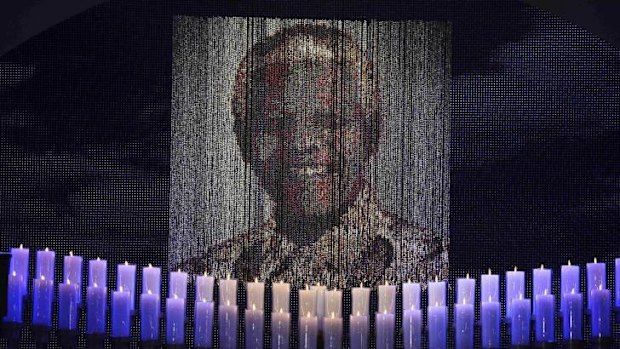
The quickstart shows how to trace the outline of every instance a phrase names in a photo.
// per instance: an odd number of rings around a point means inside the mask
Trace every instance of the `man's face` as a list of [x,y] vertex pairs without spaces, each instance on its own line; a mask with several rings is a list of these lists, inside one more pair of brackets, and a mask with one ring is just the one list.
[[270,65],[266,70],[262,87],[253,94],[255,98],[252,121],[252,164],[261,183],[273,199],[291,213],[303,216],[320,216],[335,212],[344,203],[348,203],[357,195],[365,161],[363,138],[363,116],[356,77],[349,72],[349,66],[340,69],[327,62],[310,61],[289,65]]

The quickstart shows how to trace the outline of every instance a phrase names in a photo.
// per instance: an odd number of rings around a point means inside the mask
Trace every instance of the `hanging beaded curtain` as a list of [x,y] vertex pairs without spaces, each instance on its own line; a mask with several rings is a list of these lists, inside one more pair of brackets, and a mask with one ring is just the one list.
[[409,279],[423,281],[430,277],[448,277],[450,24],[442,22],[327,21],[250,18],[213,18],[175,17],[173,41],[173,62],[170,212],[170,266],[200,273],[207,271],[219,276],[230,273],[242,279],[286,280],[297,286],[317,282],[339,287]]

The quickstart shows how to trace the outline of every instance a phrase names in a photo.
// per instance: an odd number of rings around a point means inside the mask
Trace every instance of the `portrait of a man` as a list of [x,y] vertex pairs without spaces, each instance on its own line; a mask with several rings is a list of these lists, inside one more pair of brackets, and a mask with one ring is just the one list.
[[[285,280],[298,287],[306,283],[320,282],[331,287],[346,287],[410,279],[422,281],[435,276],[448,277],[448,233],[385,210],[372,183],[373,165],[386,129],[386,113],[377,66],[368,52],[349,34],[337,26],[320,23],[292,23],[276,30],[247,47],[235,68],[229,99],[235,147],[254,181],[245,179],[249,193],[257,189],[269,203],[267,213],[244,230],[237,229],[228,237],[207,243],[191,255],[180,257],[174,266],[196,273],[207,272],[222,276],[229,273],[243,280]],[[407,169],[401,168],[401,176],[415,176]]]

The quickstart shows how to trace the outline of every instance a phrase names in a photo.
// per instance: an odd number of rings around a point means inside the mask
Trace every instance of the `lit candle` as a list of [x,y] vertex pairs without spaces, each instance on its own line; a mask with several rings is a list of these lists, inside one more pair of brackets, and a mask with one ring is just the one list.
[[574,288],[572,292],[564,294],[562,303],[564,306],[564,311],[562,312],[563,338],[567,341],[581,341],[583,338],[582,330],[583,322],[583,297],[581,293],[576,293]]
[[351,289],[352,297],[352,314],[359,316],[369,316],[369,307],[370,289],[360,284],[360,287],[355,287]]
[[575,265],[571,265],[570,259],[567,265],[563,265],[561,268],[561,292],[560,294],[561,298],[561,307],[560,309],[563,313],[565,309],[565,300],[564,295],[572,293],[579,293],[580,287],[580,270],[579,266]]
[[52,323],[52,302],[54,283],[50,280],[46,279],[45,275],[41,275],[41,278],[35,279],[33,281],[33,289],[32,296],[33,294],[32,315],[32,324],[50,327]]
[[515,346],[526,345],[530,345],[530,318],[531,314],[530,299],[524,299],[521,294],[519,297],[512,300],[511,334],[511,344]]
[[220,304],[224,304],[233,306],[237,306],[237,280],[228,276],[226,277],[228,278],[219,280],[219,300]]
[[272,284],[272,300],[273,308],[274,312],[279,312],[280,310],[285,313],[289,313],[290,309],[289,310],[290,296],[290,284],[280,281]]
[[414,303],[410,304],[410,309],[403,309],[403,340],[404,348],[409,349],[417,349],[421,348],[421,342],[422,314],[419,308],[419,301],[418,304],[418,309]]
[[615,261],[615,306],[616,308],[620,308],[620,258],[616,258]]
[[[232,349],[237,348],[237,332],[238,310],[236,305],[231,304],[227,299],[225,304],[219,306],[218,326],[219,332],[219,348]],[[232,284],[227,283],[225,288],[227,293],[231,293]],[[235,284],[235,294],[236,292],[236,282]],[[224,298],[232,296],[230,294]],[[220,282],[220,290],[222,285]]]
[[470,278],[468,273],[465,279],[461,278],[457,280],[457,304],[469,304],[474,305],[475,289],[475,279]]
[[587,263],[587,289],[588,305],[588,309],[591,310],[591,305],[590,298],[592,290],[602,289],[606,289],[606,267],[605,263],[599,263],[596,258],[595,258],[593,263]]
[[19,323],[23,323],[23,296],[24,296],[22,284],[22,277],[18,275],[17,271],[13,270],[10,274],[8,279],[7,296],[7,313],[5,319],[6,322]]
[[369,344],[368,338],[369,326],[369,320],[367,315],[362,315],[358,312],[350,316],[350,344],[352,349],[359,349],[368,348]]
[[326,313],[325,308],[325,298],[326,286],[319,284],[310,286],[310,289],[316,291],[316,308],[315,312],[318,319],[319,326],[319,330],[322,330],[323,327],[322,323],[324,317]]
[[481,322],[481,336],[482,348],[500,348],[500,305],[498,301],[493,301],[493,297],[489,294],[488,302],[481,302],[480,318]]
[[170,297],[166,299],[166,343],[172,345],[182,345],[185,341],[185,299],[182,298],[176,297]]
[[481,275],[481,295],[480,302],[500,302],[499,293],[499,275],[495,274],[492,274],[490,268],[487,275]]
[[175,297],[183,299],[187,299],[187,284],[188,274],[179,270],[175,272],[170,272],[169,278],[169,282],[168,295],[171,298]]
[[200,301],[209,302],[213,302],[214,277],[210,276],[205,273],[205,274],[196,277],[196,299]]
[[131,312],[131,305],[130,298],[131,294],[129,291],[125,291],[121,285],[118,291],[112,291],[112,298],[111,321],[111,337],[116,338],[130,338],[130,330],[131,324],[130,320]]
[[259,282],[256,278],[254,282],[248,282],[246,287],[247,289],[247,309],[254,310],[264,310],[264,282]]
[[[312,349],[317,348],[318,326],[318,319],[315,315],[308,311],[305,316],[300,316],[299,321],[299,348],[306,349]],[[316,290],[307,290],[315,294],[316,294]]]
[[263,323],[264,313],[262,309],[258,309],[254,304],[250,309],[246,309],[245,314],[245,348],[249,349],[256,348],[263,348]]
[[463,298],[462,303],[455,304],[454,312],[455,322],[455,348],[473,348],[474,342],[474,304],[465,303],[467,299]]
[[214,302],[204,299],[195,303],[195,323],[194,328],[195,332],[194,339],[194,347],[209,348],[213,347],[213,330],[214,308]]
[[[447,307],[439,304],[438,300],[434,305],[428,306],[428,334],[429,348],[446,348],[447,344]],[[429,293],[429,298],[431,297]]]
[[378,313],[386,313],[395,314],[396,292],[396,285],[391,285],[387,282],[383,285],[378,285]]
[[78,317],[78,288],[79,290],[78,284],[72,283],[71,279],[67,279],[65,283],[59,284],[58,297],[58,328],[62,330],[76,330],[79,318]]
[[159,340],[160,318],[160,301],[159,294],[154,294],[150,290],[140,296],[140,317],[141,339],[144,342],[156,341]]
[[342,291],[338,290],[329,290],[325,292],[325,311],[326,317],[342,318]]
[[403,310],[416,309],[420,309],[420,301],[421,287],[419,283],[407,282],[402,284],[403,300]]
[[555,298],[553,295],[545,293],[535,296],[534,302],[536,311],[535,315],[535,327],[536,341],[539,343],[550,343],[555,342]]
[[107,294],[106,287],[98,285],[97,283],[93,283],[93,285],[87,288],[87,297],[86,301],[87,309],[87,334],[105,334],[106,330],[106,302]]
[[50,248],[46,248],[42,251],[37,251],[36,270],[36,278],[41,279],[45,279],[54,283],[55,252],[48,249]]
[[290,324],[290,312],[284,312],[282,308],[277,312],[272,312],[271,331],[271,335],[272,349],[289,349]]
[[446,283],[443,281],[438,281],[436,276],[435,281],[428,283],[428,304],[432,306],[446,306]]
[[505,302],[506,310],[506,319],[510,319],[512,312],[512,301],[520,296],[525,295],[525,273],[522,271],[517,271],[517,268],[515,266],[514,271],[506,271],[506,298]]
[[[10,268],[11,274],[15,273],[16,280],[19,280],[20,287],[19,287],[21,296],[24,297],[28,294],[29,266],[29,249],[25,248],[20,244],[19,248],[11,248],[11,255]],[[9,306],[17,306],[10,304],[9,302]]]
[[591,335],[593,339],[599,339],[611,337],[611,325],[610,321],[611,315],[611,298],[610,291],[602,287],[602,284],[599,284],[599,289],[590,290],[591,317]]
[[316,291],[311,289],[307,285],[305,289],[299,289],[299,314],[305,314],[303,315],[309,314],[312,316],[316,316],[316,304],[317,300]]
[[122,289],[127,292],[129,292],[130,311],[133,312],[135,309],[135,302],[136,294],[135,290],[136,286],[136,265],[130,264],[126,261],[124,262],[126,263],[117,265],[117,289]]
[[80,256],[74,256],[72,251],[70,251],[68,256],[64,256],[63,261],[63,279],[65,284],[72,285],[76,286],[77,291],[76,300],[79,306],[82,302],[82,274],[83,258]]
[[161,268],[157,267],[153,267],[150,263],[148,266],[143,268],[143,274],[142,293],[149,293],[153,294],[160,295],[161,283]]
[[95,260],[89,260],[89,286],[96,284],[100,287],[107,287],[107,260],[101,260],[99,257]]
[[[338,349],[342,347],[342,334],[343,322],[342,317],[338,316],[333,312],[327,315],[324,319],[324,337],[323,335],[324,340],[323,347],[330,349]],[[327,291],[326,296],[327,298]]]
[[536,320],[537,318],[536,316],[537,312],[538,302],[536,302],[536,296],[547,294],[551,294],[551,287],[552,273],[551,269],[544,268],[544,265],[541,264],[540,268],[533,269],[533,297],[534,301],[533,306],[533,313]]
[[395,314],[387,312],[385,309],[383,313],[376,313],[376,347],[384,349],[394,348],[395,317]]

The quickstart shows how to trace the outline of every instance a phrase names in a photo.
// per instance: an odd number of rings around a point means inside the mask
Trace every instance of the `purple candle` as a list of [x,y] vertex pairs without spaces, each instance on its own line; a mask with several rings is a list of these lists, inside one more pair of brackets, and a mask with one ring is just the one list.
[[403,297],[403,310],[414,309],[420,309],[420,300],[421,288],[419,283],[407,282],[408,283],[403,283],[402,287]]
[[386,312],[382,313],[376,313],[376,347],[384,349],[394,348],[394,342],[395,320],[395,314]]
[[212,302],[213,300],[214,276],[209,276],[205,274],[196,277],[196,300],[203,302]]
[[495,274],[491,274],[490,268],[487,275],[481,275],[481,302],[500,302],[499,295],[499,275]]
[[[317,348],[318,328],[318,317],[308,312],[307,316],[299,316],[299,348],[304,349],[313,349]],[[312,291],[316,292],[315,290]]]
[[40,279],[44,279],[54,282],[55,252],[48,249],[50,248],[46,248],[42,251],[37,251],[36,274],[36,278]]
[[58,295],[58,328],[64,330],[76,330],[79,321],[78,312],[78,307],[79,305],[78,300],[79,288],[78,284],[71,283],[70,278],[64,283],[59,284]]
[[410,309],[405,309],[403,312],[403,340],[404,348],[409,349],[417,349],[421,348],[422,326],[422,314],[420,309],[412,308]]
[[63,280],[65,284],[72,285],[76,286],[77,292],[76,299],[78,306],[82,303],[82,272],[83,258],[80,256],[74,256],[72,251],[70,251],[68,256],[64,256],[63,261]]
[[22,279],[14,269],[10,274],[8,280],[7,297],[7,313],[4,319],[6,323],[7,322],[18,323],[23,323],[23,294]]
[[530,345],[530,315],[531,317],[530,299],[525,299],[520,297],[512,301],[511,333],[511,344],[515,346],[526,345]]
[[510,319],[512,314],[512,302],[513,300],[523,296],[525,293],[525,273],[522,271],[517,271],[517,268],[515,267],[514,271],[510,271],[506,272],[506,297],[505,301],[506,311],[506,319]]
[[290,313],[281,310],[272,313],[271,334],[272,349],[289,349],[290,323]]
[[438,349],[447,347],[447,306],[428,306],[428,334],[429,348],[436,348]]
[[534,301],[533,308],[533,314],[536,315],[537,311],[538,304],[536,301],[536,296],[541,295],[548,294],[552,294],[551,283],[552,277],[552,273],[551,269],[544,268],[544,265],[541,265],[540,268],[533,269],[533,297]]
[[590,291],[591,317],[591,328],[592,330],[591,335],[593,339],[598,339],[611,337],[611,325],[610,321],[611,313],[611,298],[610,291],[603,288],[599,288]]
[[166,299],[166,344],[179,345],[185,344],[185,299],[174,297]]
[[131,319],[130,292],[123,290],[123,286],[120,286],[118,291],[113,291],[112,294],[111,325],[111,337],[116,338],[129,338],[130,336]]
[[342,339],[343,321],[341,317],[337,317],[332,314],[328,314],[324,319],[323,327],[324,335],[324,343],[323,347],[329,349],[340,349],[342,346]]
[[214,303],[211,301],[199,301],[195,303],[195,320],[194,331],[195,329],[194,338],[194,347],[210,348],[213,347],[213,332],[214,310]]
[[50,327],[52,323],[52,301],[54,285],[52,281],[46,279],[43,274],[40,279],[33,279],[33,290],[32,294],[33,298],[32,311],[32,324]]
[[146,342],[159,340],[160,316],[160,300],[159,295],[147,292],[141,295],[140,300],[140,314],[141,336],[141,340]]
[[536,341],[539,343],[550,343],[555,342],[555,296],[549,294],[536,295],[534,303],[537,310],[535,314],[535,325]]
[[481,327],[481,336],[482,348],[500,348],[500,302],[492,301],[490,302],[482,302],[481,305],[480,315]]
[[161,268],[157,267],[153,267],[149,262],[148,267],[143,267],[143,275],[142,292],[143,294],[148,293],[160,295],[161,283]]
[[19,248],[11,248],[11,255],[10,268],[11,274],[15,273],[15,278],[19,281],[20,287],[19,287],[21,296],[24,297],[28,294],[29,266],[29,249],[25,248],[20,244]]
[[587,263],[587,289],[588,305],[588,309],[591,310],[591,305],[590,298],[592,290],[603,289],[607,289],[606,280],[606,267],[605,263],[598,263],[597,259],[595,258],[593,263]]
[[[237,333],[238,313],[238,309],[236,305],[230,305],[230,302],[225,305],[220,305],[218,309],[219,310],[218,319],[219,341],[219,348],[233,349],[237,347]],[[236,290],[236,283],[235,288]]]
[[620,258],[616,258],[615,261],[615,306],[616,308],[620,308]]
[[461,278],[457,280],[457,299],[456,304],[469,304],[473,305],[475,296],[475,279],[471,279],[468,273],[465,279]]
[[264,314],[263,310],[259,310],[255,306],[251,309],[246,309],[244,316],[245,318],[245,348],[263,348],[263,320]]
[[462,348],[474,348],[474,305],[472,304],[460,303],[462,304],[455,304],[454,312],[455,322],[455,346],[457,349]]
[[100,287],[107,287],[107,260],[101,260],[98,256],[97,259],[89,261],[89,281],[88,285],[93,287],[96,283]]
[[580,293],[580,270],[579,266],[575,265],[571,265],[570,259],[567,265],[563,265],[561,268],[561,294],[560,292],[561,300],[561,306],[560,310],[564,313],[565,305],[565,300],[564,295],[572,293]]
[[169,297],[177,297],[183,299],[187,299],[187,284],[188,274],[179,270],[178,271],[170,273],[169,282]]
[[136,265],[130,264],[126,261],[124,262],[126,263],[117,265],[117,281],[116,285],[119,290],[121,289],[129,293],[129,300],[130,310],[132,313],[135,309],[135,305],[136,291],[135,293],[136,285]]
[[106,330],[106,305],[107,291],[106,287],[97,285],[96,283],[87,288],[87,297],[86,301],[87,311],[87,334],[105,334]]
[[562,303],[565,307],[562,313],[563,337],[565,341],[581,341],[583,338],[582,330],[583,324],[583,297],[581,293],[575,293],[574,291],[571,293],[564,294]]
[[428,282],[428,306],[446,306],[446,281],[437,281],[437,277],[435,282]]

